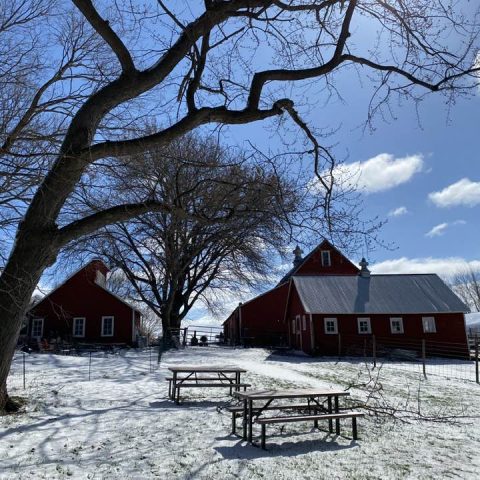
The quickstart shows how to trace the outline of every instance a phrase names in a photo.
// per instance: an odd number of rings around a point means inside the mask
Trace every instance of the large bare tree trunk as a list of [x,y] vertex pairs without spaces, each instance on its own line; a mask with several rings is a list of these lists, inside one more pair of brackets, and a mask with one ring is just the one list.
[[0,278],[0,411],[11,409],[6,384],[14,351],[23,320],[32,295],[44,269],[54,261],[57,251],[51,242],[34,235],[29,236],[20,230],[15,248]]

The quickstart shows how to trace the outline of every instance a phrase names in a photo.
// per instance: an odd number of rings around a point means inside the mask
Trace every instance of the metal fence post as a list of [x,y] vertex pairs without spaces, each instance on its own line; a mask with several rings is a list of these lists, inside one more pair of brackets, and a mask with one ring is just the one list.
[[480,380],[479,363],[479,339],[477,334],[475,337],[475,354],[476,374],[476,383],[479,384],[480,384]]
[[372,335],[372,344],[373,362],[373,368],[376,368],[376,339],[375,335]]
[[[26,387],[26,356],[24,351],[23,353],[23,388],[25,391]],[[477,357],[477,379],[478,377],[478,355]]]
[[89,362],[88,377],[89,382],[91,378],[91,361],[92,353],[90,350],[89,355]]
[[425,339],[422,339],[422,356],[423,370],[423,374],[425,379],[427,378],[426,371],[426,343]]
[[152,348],[153,347],[149,346],[149,370],[151,374],[152,372]]

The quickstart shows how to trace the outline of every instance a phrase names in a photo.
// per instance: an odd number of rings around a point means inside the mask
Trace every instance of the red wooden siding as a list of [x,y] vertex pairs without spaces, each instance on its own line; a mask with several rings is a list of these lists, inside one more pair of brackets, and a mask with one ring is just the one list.
[[[345,274],[350,275],[354,275],[358,273],[359,269],[327,241],[323,241],[310,255],[306,257],[305,262],[299,267],[294,275],[340,275]],[[330,252],[331,266],[323,266],[322,263],[321,252],[325,250]]]
[[[372,353],[374,335],[377,351],[379,355],[395,349],[421,351],[423,339],[426,343],[427,355],[453,356],[464,358],[468,357],[468,348],[465,327],[464,314],[451,312],[438,314],[427,313],[405,314],[386,314],[343,315],[335,313],[327,313],[311,315],[306,312],[295,286],[292,275],[299,277],[306,275],[320,276],[335,275],[350,275],[356,277],[361,271],[327,241],[323,241],[290,275],[282,285],[258,297],[236,309],[224,323],[226,339],[233,343],[239,343],[268,346],[272,344],[271,337],[272,331],[285,336],[290,347],[312,355],[360,355]],[[422,317],[435,317],[436,333],[424,333]],[[324,319],[330,317],[336,318],[338,333],[325,334]],[[370,318],[371,333],[363,334],[358,333],[358,318]],[[392,333],[390,321],[391,317],[401,317],[403,321],[403,333]],[[331,266],[322,266],[322,254],[323,250],[329,250]],[[281,323],[277,319],[284,319],[283,329]]]
[[284,317],[289,283],[285,283],[250,301],[238,307],[234,311],[228,318],[224,324],[224,333],[227,340],[234,344],[265,345],[277,345],[287,343],[287,330],[284,321]]
[[[466,339],[464,313],[446,313],[400,314],[376,315],[369,314],[347,315],[329,314],[313,315],[313,319],[315,343],[315,354],[324,355],[334,355],[363,354],[363,350],[367,341],[367,354],[371,355],[372,341],[372,335],[375,335],[376,347],[380,354],[382,350],[405,349],[420,352],[422,347],[421,343],[423,339],[426,341],[427,355],[451,355],[459,357],[463,356],[468,357],[468,351]],[[338,334],[325,334],[324,318],[337,318]],[[435,317],[436,333],[424,333],[423,328],[422,317]],[[391,333],[390,322],[391,317],[402,317],[404,333]],[[371,334],[359,334],[357,318],[370,318]]]
[[[100,261],[95,260],[79,271],[34,307],[29,313],[29,335],[32,331],[32,319],[37,318],[44,318],[43,336],[47,338],[55,338],[59,336],[65,340],[83,343],[119,343],[132,344],[135,340],[135,334],[140,325],[140,314],[125,303],[100,286],[96,282],[98,270],[105,276],[108,271],[107,267]],[[101,336],[102,316],[114,316],[113,336]],[[85,317],[85,337],[73,337],[73,317]]]

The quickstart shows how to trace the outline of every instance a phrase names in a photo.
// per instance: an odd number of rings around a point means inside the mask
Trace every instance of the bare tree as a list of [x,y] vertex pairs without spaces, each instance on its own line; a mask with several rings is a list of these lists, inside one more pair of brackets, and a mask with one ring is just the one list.
[[[196,302],[201,301],[210,307],[216,291],[256,284],[266,279],[271,271],[270,260],[285,244],[285,235],[301,208],[299,195],[295,193],[296,183],[281,177],[279,169],[260,164],[236,151],[228,151],[213,141],[190,134],[174,141],[166,147],[146,152],[140,157],[128,158],[123,167],[115,171],[116,194],[122,197],[128,196],[137,201],[147,197],[181,207],[181,211],[147,213],[129,222],[119,223],[105,228],[73,245],[74,257],[80,251],[101,254],[111,266],[120,269],[127,282],[123,284],[122,294],[139,303],[143,303],[160,318],[165,340],[180,328],[182,321]],[[222,221],[215,224],[204,220],[210,217],[223,217]],[[194,213],[193,217],[185,217],[185,211]]]
[[[333,157],[301,117],[292,98],[283,95],[283,86],[289,91],[300,82],[311,80],[328,96],[334,91],[336,74],[347,69],[362,76],[365,71],[376,89],[370,110],[371,114],[387,109],[391,96],[417,100],[427,91],[444,93],[451,101],[456,93],[468,93],[477,86],[479,68],[473,66],[478,49],[478,14],[463,15],[457,2],[440,0],[297,0],[205,0],[203,4],[157,1],[137,9],[131,1],[108,2],[85,0],[72,0],[77,10],[72,12],[67,2],[41,2],[47,10],[27,21],[29,32],[38,31],[38,38],[50,45],[55,32],[62,32],[55,41],[59,46],[81,48],[93,39],[99,47],[86,48],[80,59],[68,65],[64,81],[42,88],[48,80],[47,71],[40,74],[41,84],[34,84],[26,93],[27,104],[21,107],[17,118],[26,118],[14,132],[2,157],[31,155],[31,125],[39,125],[41,135],[51,120],[62,128],[50,130],[56,141],[39,160],[45,169],[18,211],[14,240],[0,278],[0,410],[7,402],[6,380],[25,309],[44,269],[53,263],[61,249],[73,240],[103,227],[150,211],[165,212],[173,207],[147,198],[139,203],[121,203],[75,219],[63,216],[65,204],[79,183],[102,161],[140,153],[170,142],[201,125],[233,125],[286,117],[298,128],[310,144],[316,173],[324,186],[324,210],[328,219],[331,205]],[[160,126],[155,133],[138,137],[131,132],[135,120],[146,115],[157,118]],[[45,105],[64,96],[74,99],[31,116],[27,105]],[[42,59],[53,71],[59,69],[59,48],[46,50]],[[32,62],[21,56],[14,68],[31,72]],[[367,21],[369,30],[378,32],[373,42],[359,35]],[[68,28],[52,24],[70,18],[74,36],[67,35]],[[19,172],[9,168],[6,173],[17,180]],[[38,29],[46,11],[51,20]],[[18,1],[25,6],[36,5],[33,0]],[[3,0],[1,10],[8,10],[9,1]]]
[[460,297],[466,305],[470,307],[474,311],[480,311],[480,274],[467,265],[464,270],[456,274],[453,278],[451,282],[452,287],[454,290]]

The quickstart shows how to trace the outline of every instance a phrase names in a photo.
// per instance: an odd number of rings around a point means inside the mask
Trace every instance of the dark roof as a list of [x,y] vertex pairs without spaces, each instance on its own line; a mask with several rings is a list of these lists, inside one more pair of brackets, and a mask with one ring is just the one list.
[[303,305],[307,313],[323,313],[340,314],[363,313],[381,314],[463,312],[469,312],[468,308],[436,274],[408,274],[406,275],[373,275],[366,277],[352,275],[346,276],[294,276],[293,280]]

